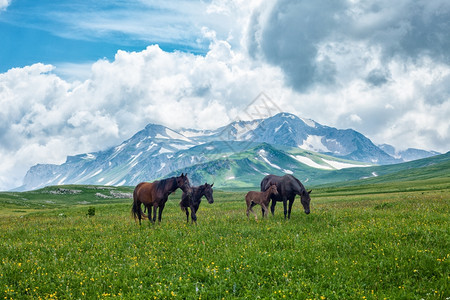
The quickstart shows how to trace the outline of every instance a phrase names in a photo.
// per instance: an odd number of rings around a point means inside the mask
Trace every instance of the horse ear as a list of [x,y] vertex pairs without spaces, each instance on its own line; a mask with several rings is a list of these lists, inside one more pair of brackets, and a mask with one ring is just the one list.
[[311,194],[312,190],[311,190],[306,193]]
[[214,183],[210,185],[212,186],[211,187],[215,184]]
[[182,172],[181,177],[184,177],[184,173],[183,174]]

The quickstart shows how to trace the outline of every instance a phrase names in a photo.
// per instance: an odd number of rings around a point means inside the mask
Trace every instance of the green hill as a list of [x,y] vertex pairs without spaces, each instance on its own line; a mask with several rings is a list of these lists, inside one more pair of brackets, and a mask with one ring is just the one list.
[[392,165],[377,166],[364,168],[353,168],[336,171],[331,172],[322,176],[318,181],[324,181],[326,186],[345,186],[371,184],[379,183],[405,181],[412,181],[434,179],[439,179],[450,182],[450,151],[448,153],[432,157],[404,163]]

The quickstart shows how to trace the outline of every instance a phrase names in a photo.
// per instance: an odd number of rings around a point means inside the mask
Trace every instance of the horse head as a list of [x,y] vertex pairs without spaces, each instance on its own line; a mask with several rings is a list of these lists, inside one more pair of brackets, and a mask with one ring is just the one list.
[[193,194],[192,193],[191,185],[187,176],[187,174],[182,173],[181,176],[177,177],[176,176],[177,187],[181,189],[181,190],[189,195]]
[[209,204],[212,204],[214,201],[213,196],[213,192],[212,188],[214,184],[214,183],[210,185],[206,183],[205,182],[204,189],[204,194]]
[[301,202],[304,208],[304,212],[307,214],[311,213],[310,212],[310,200],[311,202],[310,193],[313,191],[311,190],[309,191],[303,190],[300,196],[301,196]]
[[279,194],[277,188],[276,184],[271,184],[268,190],[269,191],[269,195],[277,195]]

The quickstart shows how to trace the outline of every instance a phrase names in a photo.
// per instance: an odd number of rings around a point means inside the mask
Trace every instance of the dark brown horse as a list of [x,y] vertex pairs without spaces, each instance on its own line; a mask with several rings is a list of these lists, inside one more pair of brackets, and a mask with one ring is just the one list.
[[271,195],[278,195],[277,187],[274,183],[264,192],[250,191],[247,193],[245,198],[247,206],[247,209],[246,214],[248,218],[250,210],[255,216],[255,220],[257,220],[257,216],[255,212],[254,212],[252,208],[257,204],[260,204],[262,208],[262,216],[264,219],[264,214],[268,215],[268,209],[267,207],[270,202],[270,199]]
[[206,183],[196,187],[192,187],[192,193],[190,197],[188,193],[183,192],[180,203],[181,210],[186,213],[187,222],[189,222],[189,212],[188,207],[191,211],[191,218],[193,223],[197,221],[196,213],[198,209],[201,202],[202,197],[205,196],[209,204],[212,204],[214,201],[213,196],[213,192],[212,188],[214,183],[210,185]]
[[[311,191],[306,191],[303,185],[298,179],[291,175],[278,176],[274,175],[266,175],[261,182],[261,191],[265,191],[273,184],[277,184],[278,195],[271,195],[272,202],[271,207],[272,216],[274,214],[275,206],[277,201],[283,202],[284,212],[284,216],[290,218],[291,211],[294,200],[296,195],[300,195],[305,214],[310,214],[310,202],[311,200],[310,195]],[[287,201],[289,201],[289,209],[287,212]]]
[[[191,194],[191,188],[187,174],[182,173],[181,176],[155,181],[151,183],[145,182],[139,183],[134,190],[133,195],[134,200],[132,207],[132,213],[135,219],[138,218],[140,225],[142,217],[147,217],[142,211],[141,204],[145,206],[148,211],[148,218],[153,224],[156,220],[156,216],[157,208],[159,208],[158,221],[161,222],[162,212],[169,195],[179,188],[184,192]],[[153,209],[153,219],[152,216],[152,207]]]

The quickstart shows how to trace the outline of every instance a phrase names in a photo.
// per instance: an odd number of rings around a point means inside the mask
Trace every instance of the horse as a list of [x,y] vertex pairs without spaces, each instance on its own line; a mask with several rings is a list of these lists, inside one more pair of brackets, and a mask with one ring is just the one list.
[[249,219],[249,212],[251,211],[255,216],[255,220],[257,220],[257,216],[256,213],[251,208],[257,204],[260,204],[262,208],[262,216],[264,219],[264,214],[265,212],[267,216],[268,214],[268,209],[267,207],[270,201],[270,197],[273,195],[278,195],[277,187],[274,183],[264,192],[250,191],[246,194],[245,198],[247,206],[247,209],[246,214]]
[[[191,195],[191,186],[187,174],[182,173],[181,176],[169,178],[149,183],[150,182],[142,182],[137,185],[134,190],[133,195],[132,215],[134,216],[134,219],[139,218],[139,224],[141,224],[141,218],[147,217],[142,211],[141,204],[144,204],[145,208],[148,209],[148,218],[150,222],[155,223],[156,221],[156,212],[159,207],[158,221],[161,222],[162,212],[169,195],[179,188],[184,192]],[[152,216],[152,206],[153,208],[153,219]]]
[[180,209],[186,213],[187,222],[189,222],[189,212],[188,208],[192,209],[191,210],[191,218],[193,223],[197,221],[196,213],[198,209],[201,202],[202,197],[205,196],[209,204],[212,204],[214,201],[213,196],[213,192],[212,188],[214,183],[210,185],[206,183],[196,187],[192,187],[192,193],[190,197],[188,193],[183,192],[180,203]]
[[[310,214],[310,203],[311,199],[310,196],[311,190],[307,192],[303,185],[298,179],[291,175],[287,174],[283,176],[269,175],[265,176],[261,182],[261,191],[266,191],[271,185],[275,184],[277,185],[278,195],[271,195],[272,202],[271,209],[272,215],[274,215],[275,206],[277,201],[283,202],[284,212],[284,217],[290,219],[291,211],[294,200],[296,195],[300,195],[305,214]],[[287,212],[287,201],[289,201],[289,209]]]

